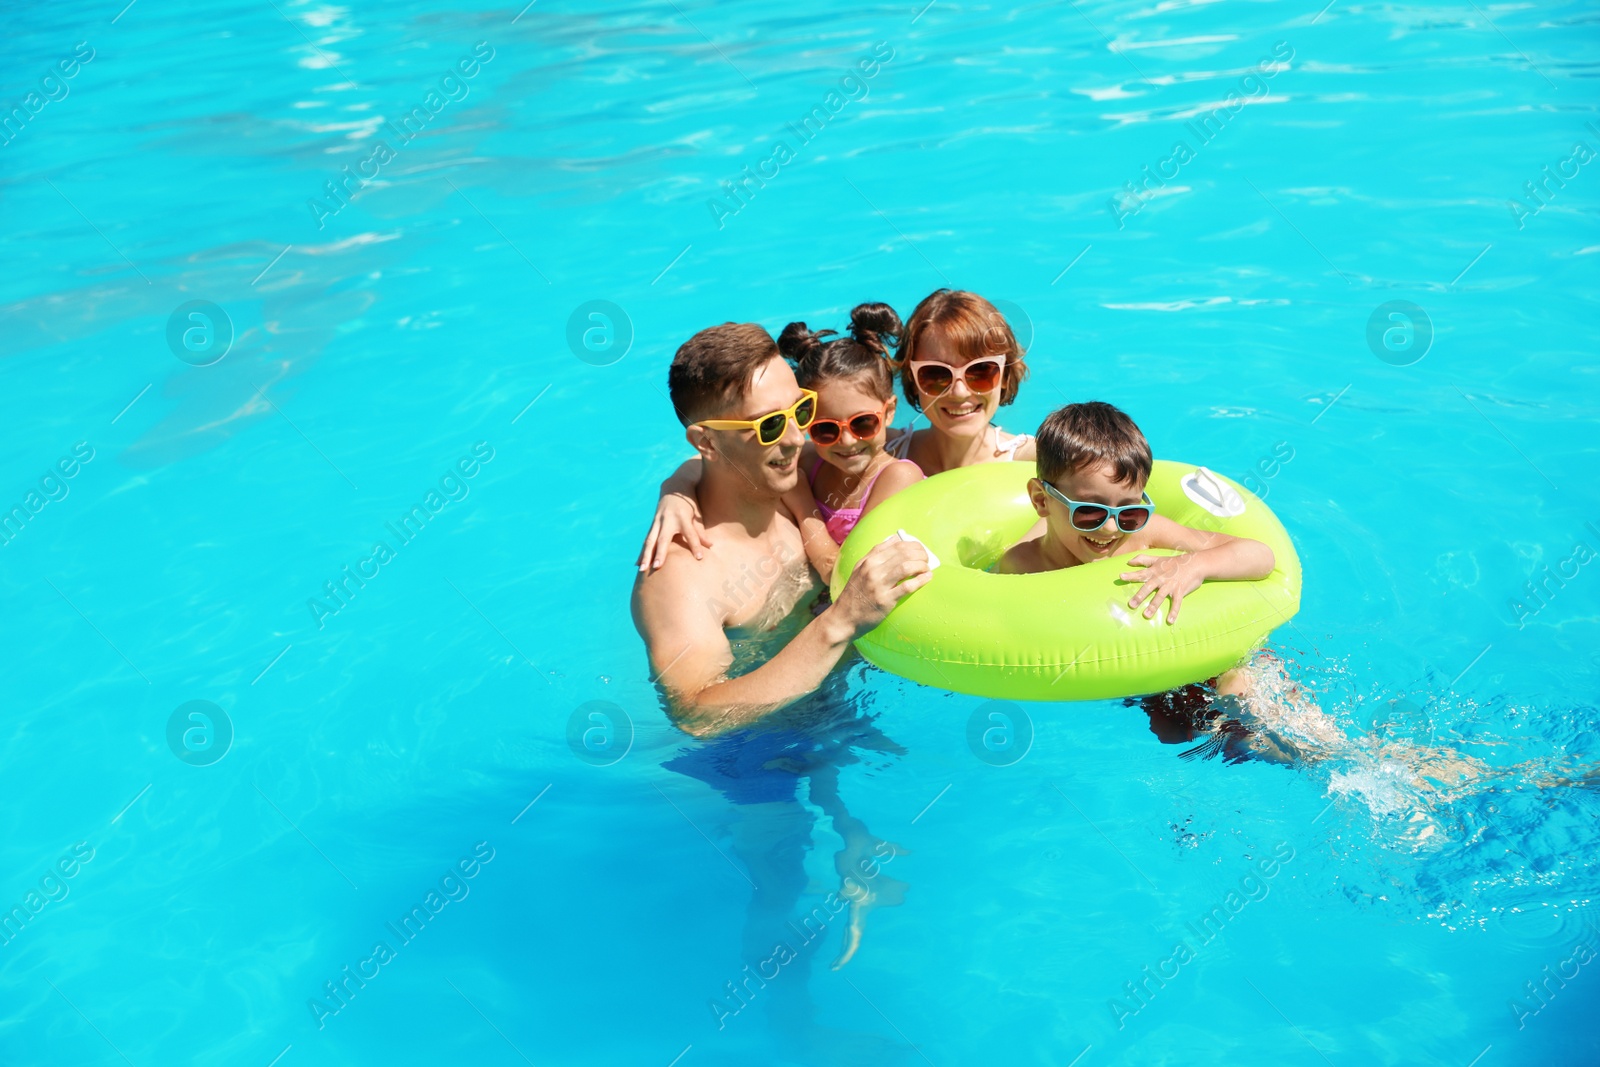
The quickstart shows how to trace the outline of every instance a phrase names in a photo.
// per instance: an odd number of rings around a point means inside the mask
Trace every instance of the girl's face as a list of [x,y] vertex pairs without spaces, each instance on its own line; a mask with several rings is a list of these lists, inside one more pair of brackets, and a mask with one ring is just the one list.
[[[847,473],[858,475],[867,470],[875,458],[883,451],[896,405],[895,398],[881,399],[866,387],[862,377],[824,381],[817,385],[818,401],[817,419],[831,419],[845,424],[837,440],[827,445],[814,442],[818,455],[827,463]],[[867,438],[857,438],[848,425],[851,418],[864,413],[877,413],[881,415],[876,433]]]
[[914,358],[918,361],[932,361],[944,363],[952,367],[955,379],[948,389],[937,397],[921,396],[924,413],[935,430],[953,437],[967,438],[978,437],[986,431],[997,411],[1004,382],[1004,374],[995,389],[987,393],[974,393],[966,383],[962,370],[968,362],[949,341],[942,330],[937,325],[926,328],[917,340]]

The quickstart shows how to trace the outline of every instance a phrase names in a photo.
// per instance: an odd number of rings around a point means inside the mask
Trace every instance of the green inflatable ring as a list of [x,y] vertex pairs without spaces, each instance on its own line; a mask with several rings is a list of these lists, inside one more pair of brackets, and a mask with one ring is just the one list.
[[1275,552],[1275,571],[1257,582],[1211,581],[1185,598],[1179,623],[1165,624],[1165,604],[1153,620],[1126,606],[1136,586],[1118,578],[1131,554],[1059,571],[1029,575],[997,575],[984,571],[1038,522],[1025,488],[1035,465],[1017,462],[988,463],[946,472],[909,487],[867,514],[844,542],[832,582],[832,595],[837,599],[857,561],[874,546],[904,530],[924,543],[941,563],[928,584],[903,600],[879,626],[855,642],[863,657],[883,669],[930,686],[983,697],[1043,701],[1095,700],[1158,692],[1209,678],[1240,663],[1299,608],[1301,575],[1298,557],[1282,524],[1259,499],[1236,483],[1199,466],[1157,460],[1146,489],[1160,513],[1182,524],[1260,540]]

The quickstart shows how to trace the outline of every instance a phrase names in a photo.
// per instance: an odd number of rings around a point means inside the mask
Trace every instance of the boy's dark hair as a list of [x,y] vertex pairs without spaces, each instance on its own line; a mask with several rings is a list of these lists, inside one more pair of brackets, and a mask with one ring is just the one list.
[[1047,415],[1036,435],[1036,461],[1038,477],[1047,482],[1101,463],[1111,463],[1116,483],[1137,486],[1147,481],[1152,471],[1152,453],[1146,438],[1128,415],[1108,403],[1095,401],[1067,405]]
[[724,413],[731,404],[748,390],[755,371],[779,356],[778,347],[765,329],[756,323],[736,324],[731,322],[699,331],[678,349],[669,368],[668,383],[670,397],[679,420],[685,426]]
[[799,386],[814,389],[823,381],[859,377],[873,395],[885,402],[893,396],[894,374],[888,351],[896,343],[902,327],[899,317],[888,305],[881,303],[862,303],[851,310],[850,337],[836,337],[833,330],[810,331],[805,322],[790,322],[778,337],[778,349],[794,365]]

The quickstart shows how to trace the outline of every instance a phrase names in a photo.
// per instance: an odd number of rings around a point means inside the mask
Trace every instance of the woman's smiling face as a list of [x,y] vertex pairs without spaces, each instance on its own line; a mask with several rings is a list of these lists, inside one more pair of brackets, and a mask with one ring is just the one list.
[[[998,410],[1004,379],[1004,374],[995,389],[987,393],[974,393],[965,382],[962,370],[968,362],[948,339],[944,331],[935,325],[927,328],[917,340],[915,360],[945,363],[953,369],[954,381],[945,392],[936,397],[922,396],[923,410],[934,429],[951,436],[967,438],[981,436],[987,429]],[[978,358],[995,358],[991,355],[980,354]]]

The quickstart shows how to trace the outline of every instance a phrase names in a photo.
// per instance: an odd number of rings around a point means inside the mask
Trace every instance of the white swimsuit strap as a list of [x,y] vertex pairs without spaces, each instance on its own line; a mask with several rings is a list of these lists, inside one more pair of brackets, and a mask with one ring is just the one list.
[[[1034,439],[1031,434],[1013,434],[1009,444],[1000,444],[997,450],[997,455],[1010,459],[1014,457],[1017,450],[1024,444]],[[996,427],[997,437],[1005,432]]]

